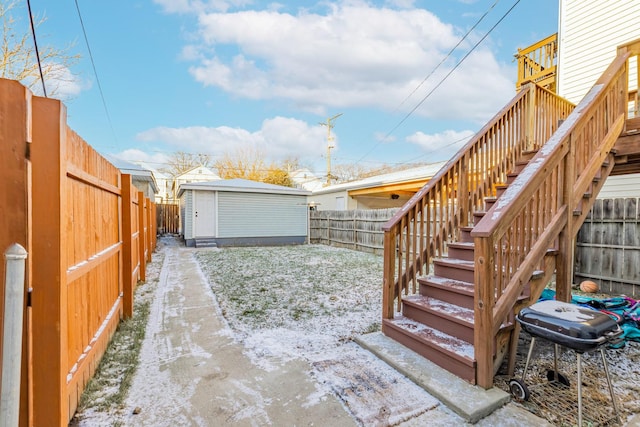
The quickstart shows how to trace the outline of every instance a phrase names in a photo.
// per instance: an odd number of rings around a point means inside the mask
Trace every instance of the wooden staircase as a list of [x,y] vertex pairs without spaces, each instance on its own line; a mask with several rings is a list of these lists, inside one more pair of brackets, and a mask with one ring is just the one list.
[[[419,285],[419,293],[402,297],[402,315],[382,321],[385,334],[449,371],[475,385],[476,361],[474,355],[474,307],[475,245],[472,236],[473,226],[460,227],[460,239],[447,243],[447,255],[433,260],[433,274],[417,278]],[[536,151],[530,151],[522,154],[513,172],[507,173],[507,183],[496,186],[496,197],[485,197],[485,209],[473,212],[474,225],[480,221],[499,199],[502,194],[535,155]],[[514,321],[511,317],[501,325],[494,347],[499,357],[495,357],[494,370],[498,369],[507,350],[507,344],[513,345],[517,337]],[[584,201],[574,215],[578,216],[590,209],[593,194],[598,192],[604,182],[603,175],[608,175],[614,162],[612,151],[607,161],[603,164],[600,172],[594,176],[592,184],[584,195]],[[539,289],[547,285],[543,281],[546,276],[542,270],[535,270],[518,299],[517,306],[524,307],[534,302],[531,297],[531,289]],[[556,248],[550,248],[544,257],[555,258],[557,254]],[[551,261],[543,264],[555,264]],[[535,297],[539,297],[539,291]]]
[[[385,226],[383,309],[383,333],[471,383],[487,388],[493,387],[493,377],[507,354],[515,354],[518,330],[513,318],[520,309],[536,301],[546,285],[555,278],[557,298],[566,301],[571,297],[573,240],[616,161],[614,146],[629,121],[627,107],[628,60],[640,53],[640,41],[626,46],[577,107],[538,85],[530,83],[464,147]],[[514,359],[511,355],[508,366],[511,371]]]

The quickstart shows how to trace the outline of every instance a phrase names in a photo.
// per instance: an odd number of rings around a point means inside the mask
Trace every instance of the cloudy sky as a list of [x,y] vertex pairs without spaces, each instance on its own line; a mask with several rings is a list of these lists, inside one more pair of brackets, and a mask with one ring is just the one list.
[[242,149],[258,149],[270,160],[296,158],[320,175],[326,173],[327,135],[326,119],[342,114],[331,123],[335,147],[331,151],[332,164],[359,163],[368,168],[382,164],[427,163],[447,159],[515,94],[516,71],[513,53],[557,31],[558,0],[475,0],[299,1],[219,0],[77,1],[91,51],[89,55],[75,1],[30,0],[33,12],[48,19],[38,29],[38,44],[73,45],[72,50],[83,57],[70,71],[74,80],[60,87],[58,95],[66,101],[69,125],[99,151],[160,168],[172,152],[206,153],[216,157]]

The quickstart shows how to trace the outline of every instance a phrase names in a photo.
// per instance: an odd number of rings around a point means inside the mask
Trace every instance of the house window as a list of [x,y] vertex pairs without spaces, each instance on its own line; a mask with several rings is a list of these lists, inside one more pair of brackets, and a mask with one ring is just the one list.
[[343,197],[336,197],[336,210],[344,210],[346,209],[345,202],[345,198]]

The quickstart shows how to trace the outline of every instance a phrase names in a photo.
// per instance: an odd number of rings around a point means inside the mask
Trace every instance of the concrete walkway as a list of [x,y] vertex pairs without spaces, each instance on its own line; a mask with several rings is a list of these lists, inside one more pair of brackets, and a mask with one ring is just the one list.
[[242,345],[234,341],[229,329],[217,309],[215,298],[193,256],[193,250],[172,246],[166,248],[165,257],[155,297],[152,303],[146,338],[141,351],[141,361],[127,400],[127,425],[144,426],[222,426],[226,425],[249,426],[265,425],[284,426],[311,426],[316,425],[353,426],[356,424],[335,397],[320,389],[308,374],[310,368],[305,361],[292,361],[276,370],[269,372],[254,366],[243,353]]

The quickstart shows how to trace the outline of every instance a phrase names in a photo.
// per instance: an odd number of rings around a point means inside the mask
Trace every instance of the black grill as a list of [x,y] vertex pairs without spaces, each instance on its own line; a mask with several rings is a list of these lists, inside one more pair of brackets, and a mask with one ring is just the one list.
[[568,386],[570,381],[558,371],[557,364],[558,345],[575,350],[577,359],[578,419],[578,425],[582,426],[582,380],[581,357],[582,353],[600,350],[615,415],[619,418],[604,349],[607,344],[618,344],[622,339],[622,330],[615,320],[606,314],[572,304],[551,300],[536,303],[527,308],[521,310],[516,319],[521,328],[532,336],[522,379],[512,379],[509,383],[511,392],[517,399],[528,400],[530,394],[525,382],[526,375],[535,343],[537,338],[548,340],[554,344],[554,368],[546,377],[551,381],[556,381]]

